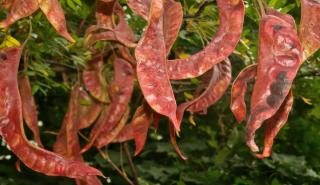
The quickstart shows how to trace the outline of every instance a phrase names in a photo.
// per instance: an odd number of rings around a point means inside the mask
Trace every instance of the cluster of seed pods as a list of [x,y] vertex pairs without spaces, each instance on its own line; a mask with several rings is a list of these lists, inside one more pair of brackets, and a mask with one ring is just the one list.
[[294,79],[302,63],[311,55],[320,48],[319,39],[320,32],[316,23],[320,17],[319,11],[320,6],[319,2],[308,0],[302,0],[302,16],[299,35],[297,32],[295,21],[290,15],[281,13],[273,9],[269,9],[266,15],[263,16],[260,23],[258,64],[250,65],[240,73],[234,82],[231,94],[231,109],[236,118],[239,123],[246,119],[247,109],[246,111],[245,96],[247,89],[247,85],[251,80],[255,80],[255,82],[250,102],[250,113],[247,120],[246,131],[246,143],[253,153],[259,152],[259,148],[254,141],[256,132],[263,124],[265,128],[264,135],[264,148],[261,154],[255,154],[259,158],[269,157],[271,153],[273,142],[277,134],[287,121],[288,117],[293,105],[293,96],[291,88]]
[[[87,28],[84,41],[85,47],[94,53],[92,59],[86,63],[81,73],[82,77],[73,85],[67,111],[53,148],[54,152],[45,150],[40,138],[36,105],[32,93],[29,78],[24,71],[18,76],[18,70],[22,48],[6,48],[0,50],[0,135],[22,162],[32,169],[47,175],[75,178],[77,185],[102,185],[97,176],[103,176],[99,171],[84,164],[83,153],[94,147],[98,150],[112,143],[118,143],[134,140],[136,145],[135,156],[141,152],[146,142],[151,121],[157,128],[161,115],[169,118],[169,130],[171,143],[182,159],[187,159],[177,146],[176,135],[179,132],[184,112],[206,114],[208,108],[219,100],[226,93],[232,78],[231,63],[228,58],[235,49],[241,35],[244,21],[244,0],[217,0],[220,19],[220,25],[216,34],[205,48],[185,59],[167,59],[172,47],[178,36],[183,18],[183,11],[180,3],[173,0],[128,0],[128,5],[132,11],[147,21],[147,26],[140,40],[136,43],[135,36],[125,18],[125,13],[118,0],[96,0],[96,24]],[[312,0],[302,0],[302,17],[299,35],[294,20],[291,16],[271,9],[262,17],[260,22],[258,63],[247,67],[240,73],[234,82],[231,92],[231,109],[239,123],[245,120],[247,115],[245,99],[248,83],[255,80],[246,127],[246,142],[252,152],[258,152],[259,148],[254,141],[256,131],[263,125],[265,126],[263,154],[256,154],[257,157],[262,158],[270,156],[274,139],[287,120],[293,105],[293,97],[291,86],[301,64],[320,47],[320,29],[317,23],[320,18],[320,3]],[[58,33],[70,41],[74,42],[67,29],[63,11],[57,0],[3,0],[1,6],[9,11],[8,17],[0,23],[0,27],[7,27],[18,20],[29,16],[40,8]],[[177,105],[174,92],[170,80],[180,80],[201,77],[201,82],[190,101]],[[144,98],[133,114],[130,123],[130,102],[134,91],[135,79],[137,79]],[[78,133],[82,130],[92,127],[86,145],[81,149]],[[39,146],[32,145],[25,136],[23,126],[23,119],[34,135],[34,139]],[[97,50],[94,45],[98,42],[114,42],[111,55],[104,49]],[[113,65],[113,78],[105,74],[110,61]],[[129,48],[135,48],[133,57]]]

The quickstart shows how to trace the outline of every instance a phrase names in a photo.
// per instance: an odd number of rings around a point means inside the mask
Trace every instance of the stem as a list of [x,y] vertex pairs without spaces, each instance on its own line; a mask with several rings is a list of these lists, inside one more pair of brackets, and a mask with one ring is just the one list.
[[21,48],[23,49],[26,45],[29,40],[30,40],[32,33],[33,30],[32,25],[32,20],[31,22],[32,18],[30,18],[28,22],[29,22],[29,31],[26,39],[22,45]]
[[206,0],[201,4],[200,5],[198,11],[193,15],[185,15],[184,18],[188,19],[192,18],[196,18],[200,16],[207,6],[214,4],[214,1],[210,1]]
[[264,4],[263,0],[256,0],[258,4],[259,8],[259,12],[261,16],[262,17],[266,15],[265,6],[264,7],[265,3]]
[[139,185],[138,177],[136,168],[134,164],[130,153],[129,150],[127,142],[125,142],[124,145],[124,150],[126,155],[127,155],[131,171],[134,178],[134,181],[135,185]]
[[110,164],[111,164],[114,169],[129,183],[127,184],[134,185],[135,185],[123,172],[119,169],[117,165],[113,163],[113,162],[107,153],[106,153],[99,149],[100,150],[98,150],[101,156]]

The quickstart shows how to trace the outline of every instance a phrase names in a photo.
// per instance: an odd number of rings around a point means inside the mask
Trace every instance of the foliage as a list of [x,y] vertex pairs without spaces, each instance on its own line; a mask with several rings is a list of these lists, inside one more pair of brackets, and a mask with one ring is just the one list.
[[[184,119],[182,126],[183,131],[178,141],[182,150],[188,157],[188,161],[182,161],[174,151],[170,144],[167,132],[167,120],[161,119],[159,132],[151,130],[148,137],[148,141],[142,153],[134,159],[141,185],[172,184],[182,185],[197,184],[209,185],[216,184],[252,185],[256,184],[267,185],[295,184],[304,185],[319,184],[320,180],[320,123],[320,102],[319,98],[320,90],[320,57],[319,52],[303,65],[294,84],[295,104],[287,124],[281,131],[276,140],[272,155],[269,159],[260,160],[255,158],[244,144],[244,125],[238,125],[229,110],[230,98],[230,89],[218,103],[210,108],[206,116],[195,116],[196,127],[189,124],[188,114]],[[30,25],[32,25],[32,34],[27,46],[30,63],[28,74],[31,79],[32,87],[40,112],[39,118],[43,124],[41,128],[42,140],[47,147],[52,147],[55,136],[49,133],[58,132],[64,115],[66,111],[68,95],[75,78],[77,69],[82,67],[91,57],[91,53],[83,47],[84,32],[87,25],[94,23],[94,2],[87,0],[61,0],[68,22],[68,28],[77,42],[73,45],[57,35],[41,12],[35,13],[32,18],[23,20],[14,25],[12,29],[1,32],[2,39],[9,35],[22,42],[27,38]],[[219,24],[217,8],[214,3],[209,5],[195,18],[189,18],[185,19],[177,41],[174,46],[170,57],[181,56],[187,56],[198,51],[207,44]],[[257,13],[256,6],[252,0],[247,0],[246,5],[245,27],[240,42],[231,58],[234,77],[246,66],[256,62],[257,55],[258,27],[259,18]],[[22,173],[16,172],[15,167],[16,158],[4,147],[0,148],[0,185],[52,185],[73,184],[72,180],[56,177],[45,177],[22,166]],[[103,184],[126,184],[109,163],[93,150],[85,155],[95,157],[89,162],[101,169],[107,177]],[[268,0],[269,5],[283,12],[293,15],[298,24],[300,17],[300,0],[293,1],[285,0]],[[108,148],[109,155],[116,164],[123,166],[131,177],[128,161],[121,150],[123,146],[116,144]],[[127,18],[136,35],[140,37],[146,22],[126,8]],[[194,89],[194,85],[200,82],[196,79],[192,79],[184,85],[179,84],[174,85],[175,91],[179,92],[178,101],[182,102]],[[201,1],[191,0],[182,0],[185,15],[192,15],[198,12]],[[134,143],[130,143],[130,152],[134,150]],[[1,11],[1,18],[5,18],[5,11]],[[68,80],[63,80],[64,74],[68,74]],[[126,1],[120,1],[122,5],[126,7]]]

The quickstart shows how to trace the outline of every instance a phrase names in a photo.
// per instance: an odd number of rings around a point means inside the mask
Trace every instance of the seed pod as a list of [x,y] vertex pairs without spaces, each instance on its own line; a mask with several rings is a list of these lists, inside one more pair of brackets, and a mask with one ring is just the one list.
[[66,21],[64,14],[64,12],[58,0],[38,0],[39,6],[40,8],[46,16],[49,21],[59,34],[64,37],[71,42],[75,42],[75,41],[69,33],[68,33]]
[[203,76],[202,83],[199,87],[196,92],[193,100],[183,103],[178,106],[177,114],[178,120],[181,124],[185,109],[192,113],[199,113],[201,112],[206,113],[207,108],[217,102],[223,95],[227,89],[231,81],[231,63],[227,60],[216,65],[213,69],[209,71]]
[[41,141],[39,129],[38,124],[38,114],[36,104],[34,98],[32,94],[32,91],[28,75],[24,74],[23,74],[19,76],[19,80],[18,81],[22,104],[22,111],[23,117],[27,125],[33,133],[34,139],[39,146],[43,148],[43,145]]
[[320,17],[320,2],[316,0],[301,0],[301,13],[300,34],[300,38],[302,43],[303,51],[303,60],[305,60],[318,50],[320,47],[320,27],[319,23]]
[[125,126],[127,122],[128,118],[130,114],[130,112],[128,108],[122,116],[121,120],[112,128],[107,131],[109,132],[104,132],[99,135],[94,143],[94,144],[97,148],[101,148],[101,146],[106,146],[112,142],[117,136]]
[[241,71],[236,79],[233,84],[231,92],[231,101],[230,108],[236,118],[239,124],[240,123],[246,119],[247,109],[246,110],[245,96],[248,88],[247,84],[256,77],[257,70],[257,66],[258,65],[254,64],[247,67]]
[[90,61],[88,62],[83,71],[82,78],[86,88],[90,93],[93,97],[102,102],[106,103],[110,101],[109,98],[107,90],[108,85],[104,76],[103,73],[104,68],[103,53],[99,53]]
[[246,129],[246,143],[254,153],[260,151],[254,141],[255,133],[258,128],[260,128],[263,122],[273,116],[278,110],[288,94],[291,88],[292,83],[302,62],[302,49],[295,26],[292,24],[293,20],[288,22],[288,18],[283,18],[280,13],[275,14],[271,12],[271,13],[263,17],[260,24],[259,37],[259,58],[257,72],[257,78],[251,99],[251,110]]
[[181,159],[186,160],[187,160],[187,156],[186,158],[179,148],[176,140],[176,134],[174,126],[170,123],[169,124],[169,132],[171,144],[172,144],[177,153],[181,158]]
[[192,78],[197,77],[203,74],[212,68],[216,64],[226,59],[234,50],[240,38],[242,32],[244,17],[244,5],[242,0],[217,0],[220,18],[220,26],[217,33],[208,46],[207,46],[201,51],[193,55],[186,59],[181,59],[169,60],[167,64],[170,79],[175,79],[175,80]]
[[288,119],[289,114],[292,108],[294,99],[293,97],[292,90],[291,90],[283,103],[277,112],[269,119],[265,122],[264,137],[264,146],[263,153],[261,154],[256,154],[257,158],[262,158],[269,157],[271,153],[272,148],[274,139],[282,127],[284,126]]
[[0,100],[1,109],[0,110],[0,134],[12,151],[25,165],[34,170],[50,176],[64,176],[72,178],[76,178],[91,175],[98,175],[103,176],[101,172],[82,163],[68,160],[56,154],[34,146],[28,142],[24,133],[22,114],[22,108],[20,96],[18,88],[18,82],[17,78],[18,74],[18,68],[21,55],[21,48],[5,48],[0,51],[1,60],[0,63],[0,88],[3,89]]
[[9,13],[8,17],[0,23],[0,27],[3,28],[9,27],[11,25],[17,21],[21,19],[29,16],[39,9],[39,5],[37,1],[38,0],[13,0],[12,3]]
[[147,28],[135,51],[135,56],[137,63],[137,75],[140,86],[143,94],[146,100],[153,110],[160,114],[167,116],[172,122],[177,130],[179,130],[179,125],[176,117],[176,113],[177,107],[174,95],[168,76],[166,64],[166,51],[163,32],[163,0],[153,0],[151,4],[150,15]]
[[90,96],[87,91],[86,91],[82,88],[80,88],[78,111],[79,112],[78,115],[79,116],[78,120],[79,130],[82,129],[90,127],[98,117],[99,116],[101,112],[103,107],[102,103],[97,101]]
[[101,114],[100,117],[93,128],[90,134],[90,138],[88,144],[82,149],[82,153],[90,149],[93,143],[97,140],[101,140],[97,146],[95,147],[100,148],[106,145],[103,140],[98,138],[103,138],[105,134],[110,132],[119,122],[123,116],[127,108],[132,95],[134,83],[134,75],[132,67],[129,63],[121,59],[116,59],[114,63],[114,80],[111,85],[111,89],[112,99],[111,103],[104,113]]
[[151,3],[152,0],[128,0],[128,5],[133,12],[139,15],[146,20],[148,20],[149,16],[150,9]]
[[[80,117],[81,113],[79,110],[81,109],[80,102],[80,96],[83,89],[77,84],[73,86],[71,93],[67,112],[64,118],[61,130],[60,130],[53,148],[55,152],[71,160],[82,162],[84,161],[80,153],[80,145],[78,137],[79,125]],[[98,178],[95,176],[89,176],[76,179],[77,184],[90,185],[102,185]]]
[[96,0],[96,15],[97,25],[95,26],[102,27],[108,29],[113,29],[114,27],[113,19],[112,19],[116,2],[115,0],[108,1]]

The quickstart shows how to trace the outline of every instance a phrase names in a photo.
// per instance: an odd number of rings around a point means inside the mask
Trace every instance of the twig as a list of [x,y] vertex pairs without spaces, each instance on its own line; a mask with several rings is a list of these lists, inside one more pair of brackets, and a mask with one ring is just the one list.
[[136,168],[134,164],[130,153],[129,150],[127,142],[125,142],[124,145],[124,150],[129,162],[130,167],[132,174],[134,178],[134,181],[135,185],[139,185],[138,176]]
[[113,163],[113,162],[110,158],[108,154],[99,149],[100,150],[98,150],[100,154],[108,163],[112,165],[115,170],[131,185],[135,185],[123,172],[119,169],[117,165]]
[[263,0],[256,0],[257,3],[259,8],[259,13],[261,17],[265,16],[266,15],[265,6],[264,7],[265,3],[264,4]]
[[200,16],[207,6],[214,4],[214,1],[210,1],[206,0],[201,4],[200,5],[198,11],[193,15],[184,15],[184,17],[185,19],[196,18]]
[[31,17],[28,22],[29,22],[29,31],[27,37],[21,47],[23,50],[24,48],[29,40],[30,40],[32,34],[32,30],[33,32]]
[[320,77],[320,71],[310,71],[310,72],[298,75],[297,78],[312,77]]

